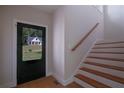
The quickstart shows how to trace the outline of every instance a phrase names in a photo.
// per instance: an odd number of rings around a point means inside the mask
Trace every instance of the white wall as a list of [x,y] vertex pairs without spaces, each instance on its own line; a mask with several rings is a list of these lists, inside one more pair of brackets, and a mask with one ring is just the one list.
[[111,6],[106,6],[104,7],[105,11],[104,9],[105,15],[104,14],[105,18],[105,34],[104,37],[105,35],[105,40],[114,41],[123,41],[124,39],[124,6],[122,5],[123,6],[119,5],[120,6],[116,5],[109,5]]
[[[3,73],[4,75],[3,70],[3,65],[2,67],[3,63],[3,58],[2,60],[3,56],[3,51],[2,47],[3,48],[1,43],[0,50],[0,80],[1,78],[0,83],[1,85],[2,81],[3,79],[4,81]],[[3,13],[1,13],[0,16],[0,21],[1,19],[0,26],[0,32],[3,31],[3,27],[2,29],[3,25],[3,22],[2,24],[3,20]],[[0,42],[4,41],[3,40],[3,37],[2,39],[3,35],[1,33],[0,35]],[[0,7],[0,11],[2,11],[3,7]]]
[[10,87],[15,86],[16,82],[16,75],[15,77],[16,69],[16,32],[15,30],[16,26],[14,25],[14,21],[15,19],[18,20],[35,24],[46,26],[48,27],[48,42],[47,40],[48,46],[48,52],[46,56],[48,58],[47,62],[47,74],[50,74],[52,71],[52,16],[40,11],[41,10],[37,10],[30,7],[24,6],[3,6],[3,10],[1,6],[0,8],[0,12],[3,16],[3,19],[0,15],[0,20],[1,20],[0,24],[2,27],[2,28],[0,27],[0,35],[3,37],[0,37],[1,43],[1,47],[0,49],[2,49],[0,53],[0,87]]
[[[71,79],[71,75],[72,77],[74,73],[78,66],[82,60],[86,55],[89,50],[92,46],[94,42],[95,42],[97,38],[102,39],[103,39],[103,14],[99,11],[93,6],[67,6],[65,10],[66,11],[65,24],[65,78],[63,79],[67,80]],[[101,24],[96,28],[94,33],[92,33],[86,41],[79,46],[77,50],[73,51],[70,50],[81,40],[81,38],[85,36],[87,32],[89,32],[91,29],[97,22]]]
[[65,57],[64,59],[65,53],[64,45],[65,41],[64,43],[65,38],[64,33],[65,35],[64,30],[64,20],[65,22],[64,17],[64,13],[63,8],[59,8],[61,9],[56,10],[53,16],[53,21],[54,19],[53,24],[53,32],[54,30],[53,35],[53,69],[54,67],[53,73],[55,74],[53,74],[56,79],[60,82],[62,83],[64,79],[64,63]]
[[[57,76],[62,78],[58,78],[59,80],[62,84],[66,84],[72,81],[72,76],[73,76],[75,71],[82,60],[86,55],[88,51],[99,36],[102,40],[103,38],[103,15],[96,7],[92,6],[88,6],[78,5],[79,6],[74,5],[71,6],[67,5],[69,6],[64,6],[60,8],[55,12],[54,17],[54,55],[54,73],[56,73],[55,77]],[[86,34],[98,21],[100,24],[96,30],[96,34],[91,35],[76,51],[72,52],[71,50],[83,36],[87,35]]]
[[[0,30],[1,34],[0,35],[1,49],[2,49],[0,53],[0,87],[5,86],[9,86],[7,87],[14,86],[15,84],[15,69],[16,65],[14,65],[16,62],[16,38],[16,34],[13,23],[14,23],[14,19],[43,25],[48,26],[48,56],[47,54],[48,60],[48,73],[52,73],[52,56],[53,58],[53,69],[54,75],[60,82],[64,84],[67,80],[68,81],[73,74],[76,68],[86,54],[93,43],[96,40],[97,36],[102,37],[103,24],[102,15],[97,9],[91,6],[63,6],[56,11],[54,15],[53,29],[54,31],[53,35],[54,35],[52,40],[52,16],[35,9],[24,6],[4,6],[4,8],[0,7],[0,14],[1,12],[0,19],[1,21],[0,26]],[[98,33],[93,35],[78,48],[75,52],[71,52],[71,48],[86,34],[86,32],[90,30],[97,22],[100,22],[100,24],[96,31],[101,33]],[[52,46],[54,51],[52,55],[52,53]],[[53,42],[53,47],[52,45]]]

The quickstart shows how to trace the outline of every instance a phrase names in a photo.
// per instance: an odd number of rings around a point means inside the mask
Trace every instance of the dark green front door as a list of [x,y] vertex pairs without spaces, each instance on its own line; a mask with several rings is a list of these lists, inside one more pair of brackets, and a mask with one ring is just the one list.
[[44,77],[46,72],[45,69],[46,69],[45,62],[45,44],[46,40],[45,38],[46,34],[45,36],[46,28],[44,27],[28,24],[22,23],[20,23],[18,21],[17,26],[17,84],[20,84],[26,82],[43,77]]

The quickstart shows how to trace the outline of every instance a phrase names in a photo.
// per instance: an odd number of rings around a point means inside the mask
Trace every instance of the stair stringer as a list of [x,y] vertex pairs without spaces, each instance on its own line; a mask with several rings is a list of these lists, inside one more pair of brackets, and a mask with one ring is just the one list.
[[[96,42],[98,42],[97,38],[92,44],[91,46],[84,57],[83,57],[81,61],[75,70],[71,77],[67,80],[64,81],[66,81],[64,85],[67,85],[72,82],[74,82],[75,78],[74,76],[78,73],[79,68],[82,66],[82,61],[83,63],[91,51],[94,46]],[[70,81],[71,82],[69,82],[69,81]]]

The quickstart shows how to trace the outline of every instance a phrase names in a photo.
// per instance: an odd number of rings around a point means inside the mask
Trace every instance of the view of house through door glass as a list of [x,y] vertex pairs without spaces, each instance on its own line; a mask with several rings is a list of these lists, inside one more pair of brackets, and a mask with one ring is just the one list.
[[27,61],[31,60],[42,59],[42,30],[36,29],[31,28],[23,27],[22,37],[23,47],[23,51],[22,49],[23,55],[22,59],[23,57],[23,61]]
[[33,80],[39,78],[44,77],[45,75],[45,34],[46,28],[44,27],[28,24],[22,23],[17,23],[17,82],[18,84]]

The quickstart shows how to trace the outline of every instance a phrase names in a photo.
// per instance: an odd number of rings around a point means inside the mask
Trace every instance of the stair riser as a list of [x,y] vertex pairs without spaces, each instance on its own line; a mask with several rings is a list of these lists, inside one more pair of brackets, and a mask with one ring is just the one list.
[[91,52],[117,52],[124,53],[124,49],[120,48],[115,48],[117,49],[113,48],[108,48],[104,49],[92,49]]
[[88,87],[86,88],[93,87],[109,87],[120,88],[124,88],[123,79],[124,81],[124,42],[120,41],[116,42],[106,41],[101,41],[96,43],[105,43],[103,44],[95,44],[91,51],[85,60],[86,61],[81,64],[82,68],[80,68],[77,75],[75,75],[75,79],[74,77],[75,82],[84,87]]
[[94,87],[87,83],[77,78],[74,78],[74,80],[75,82],[83,87],[88,88],[94,88]]
[[91,58],[86,58],[85,62],[86,61],[87,62],[91,62],[96,63],[109,65],[121,67],[124,67],[124,62],[114,61],[112,61],[108,60],[110,61],[106,60],[99,59]]
[[96,45],[93,47],[124,47],[124,43],[119,43],[115,44],[106,44]]
[[98,53],[100,54],[95,53],[91,53],[87,56],[100,57],[113,58],[120,59],[124,59],[124,54],[104,54]]
[[111,87],[117,87],[115,88],[124,87],[124,84],[121,84],[117,82],[113,81],[109,79],[107,79],[103,77],[90,73],[82,70],[81,70],[77,73],[79,73],[88,77],[102,83]]
[[96,66],[87,64],[82,64],[83,67],[85,67],[95,70],[106,73],[116,76],[124,78],[124,72],[122,71],[115,70],[101,67]]
[[97,41],[96,44],[100,44],[102,43],[106,44],[104,43],[111,44],[121,44],[122,43],[123,45],[124,41],[110,41],[112,40],[108,41],[109,40],[105,41],[106,40],[102,41],[104,40],[100,41]]

